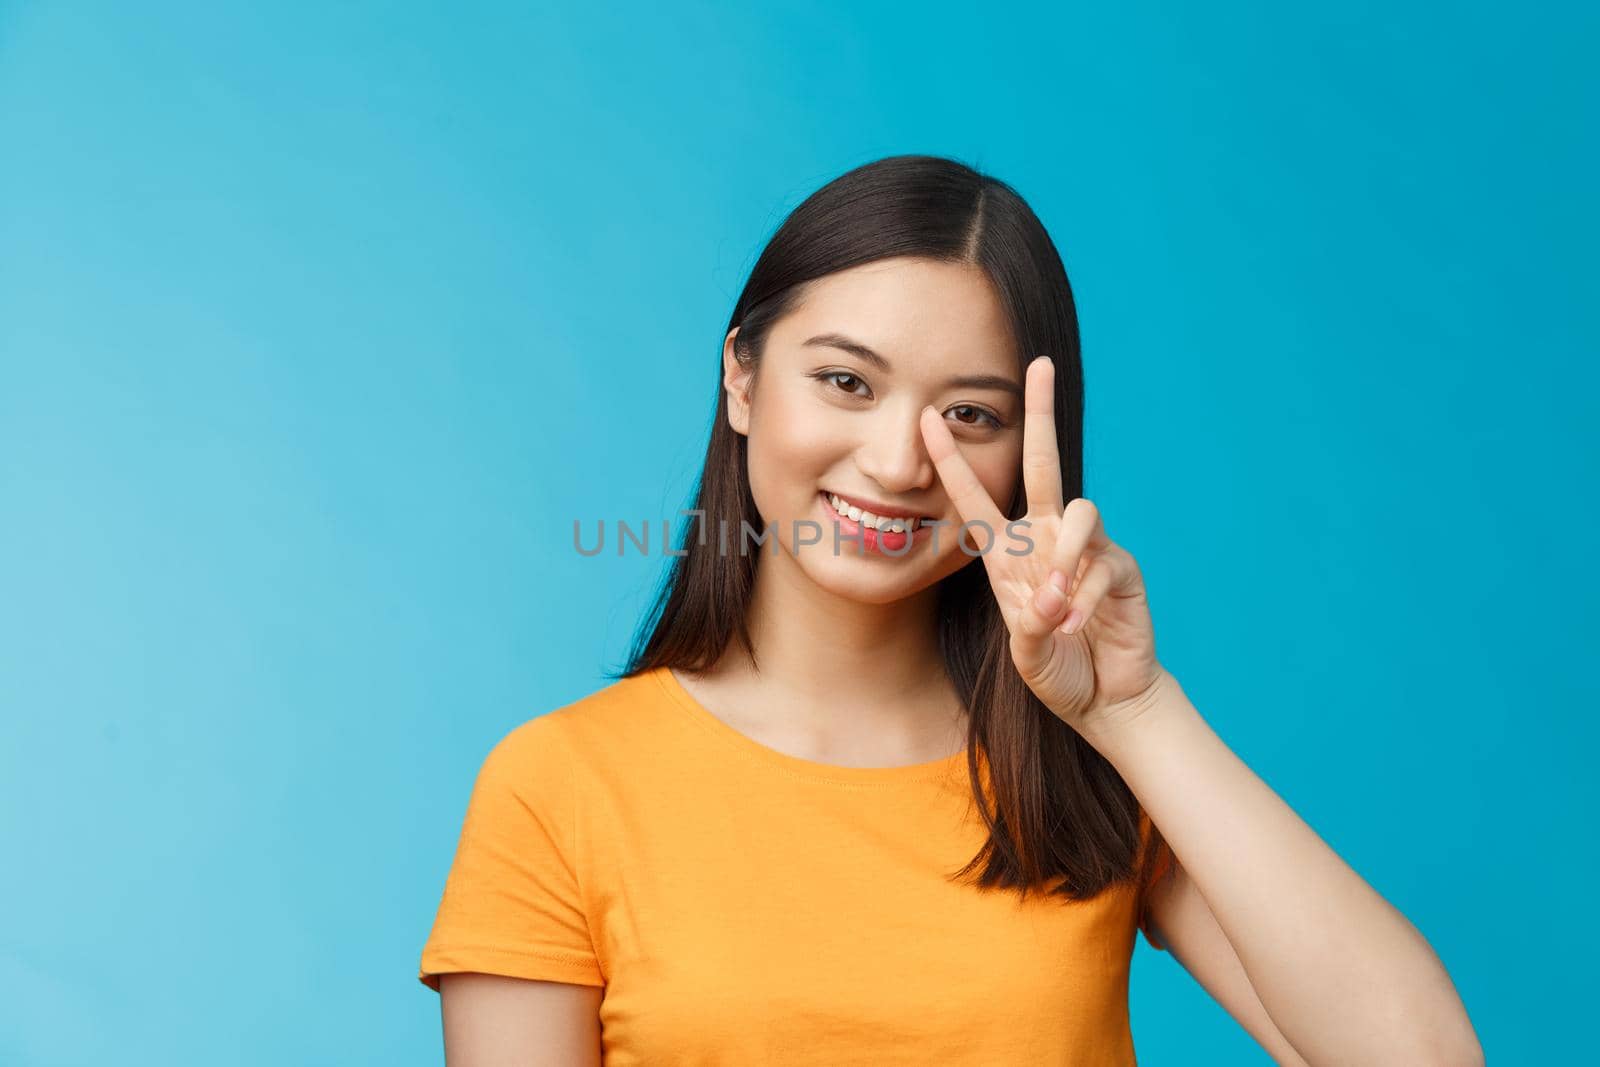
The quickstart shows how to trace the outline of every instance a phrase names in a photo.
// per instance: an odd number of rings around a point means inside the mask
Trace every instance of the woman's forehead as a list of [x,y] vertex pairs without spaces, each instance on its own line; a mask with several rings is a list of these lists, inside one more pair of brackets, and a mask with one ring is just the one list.
[[899,258],[861,265],[811,281],[793,311],[774,327],[774,337],[788,349],[818,348],[815,338],[845,339],[887,359],[892,372],[922,369],[939,372],[955,369],[1010,373],[1018,366],[1006,312],[985,273],[974,265]]

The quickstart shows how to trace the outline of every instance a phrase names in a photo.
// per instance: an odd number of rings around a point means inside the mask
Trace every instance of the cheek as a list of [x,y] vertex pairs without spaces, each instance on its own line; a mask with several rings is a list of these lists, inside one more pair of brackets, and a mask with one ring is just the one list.
[[1013,495],[1021,486],[1020,450],[1007,450],[1002,454],[986,456],[971,464],[974,472],[997,507],[1004,512]]
[[798,392],[774,393],[765,397],[767,401],[753,417],[748,445],[753,467],[758,459],[769,476],[780,477],[787,475],[807,477],[817,473],[813,468],[824,467],[834,461],[843,446],[839,423],[835,413]]
[[808,501],[818,482],[836,463],[841,450],[837,428],[826,412],[799,396],[769,394],[753,416],[747,441],[749,473],[753,496],[764,514],[787,511]]

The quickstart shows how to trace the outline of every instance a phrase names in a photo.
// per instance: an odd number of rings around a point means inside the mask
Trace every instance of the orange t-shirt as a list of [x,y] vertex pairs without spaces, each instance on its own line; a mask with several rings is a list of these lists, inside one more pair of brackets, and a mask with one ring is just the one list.
[[513,729],[489,753],[476,780],[437,916],[421,956],[419,978],[436,991],[440,973],[471,971],[605,987],[599,1014],[607,1066],[757,1064],[1134,1064],[1126,990],[1143,891],[1130,881],[1083,902],[1037,896],[1024,906],[1010,890],[983,890],[946,878],[976,854],[987,836],[970,794],[965,752],[934,762],[887,768],[855,768],[811,762],[767,747],[713,716],[663,667],[620,681]]

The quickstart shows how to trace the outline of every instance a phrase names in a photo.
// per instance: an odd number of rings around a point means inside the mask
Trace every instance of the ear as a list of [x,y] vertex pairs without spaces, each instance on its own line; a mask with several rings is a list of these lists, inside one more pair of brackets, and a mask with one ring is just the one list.
[[725,338],[723,357],[723,384],[727,394],[729,424],[734,431],[742,435],[748,435],[750,415],[751,395],[755,366],[741,364],[735,356],[735,338],[740,327],[735,327]]

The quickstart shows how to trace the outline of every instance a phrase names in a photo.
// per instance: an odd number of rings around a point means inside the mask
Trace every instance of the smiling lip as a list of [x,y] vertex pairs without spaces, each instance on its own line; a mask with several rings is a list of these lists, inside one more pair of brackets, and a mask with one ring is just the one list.
[[821,490],[824,497],[830,494],[838,496],[850,504],[879,517],[894,518],[935,518],[913,510],[896,508],[866,499],[827,490]]
[[836,511],[830,501],[828,492],[823,491],[818,494],[825,511],[838,525],[842,534],[848,537],[860,536],[863,548],[868,552],[890,554],[887,546],[893,546],[892,556],[898,557],[906,554],[911,549],[903,539],[922,541],[928,538],[935,527],[928,525],[920,525],[910,533],[887,531],[880,531],[872,527],[863,526],[857,521]]

